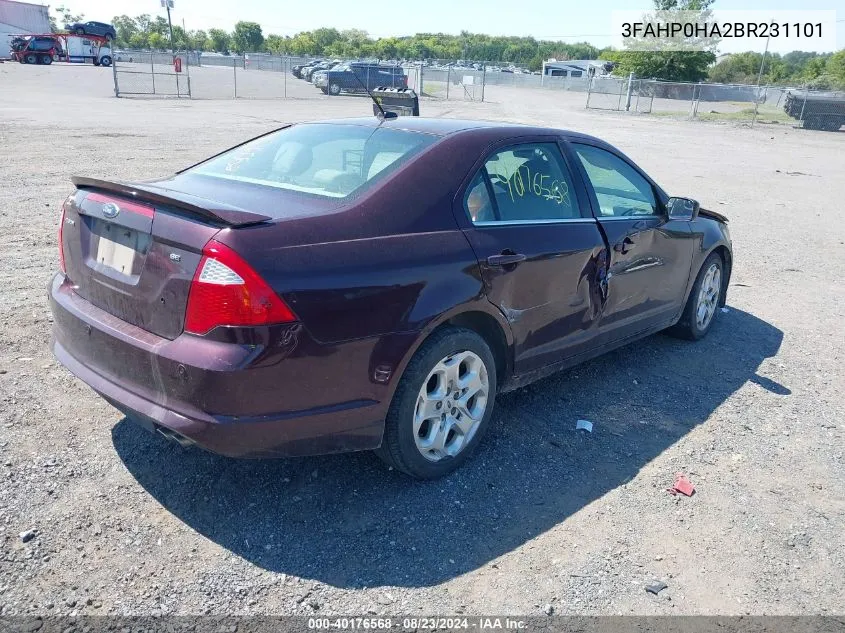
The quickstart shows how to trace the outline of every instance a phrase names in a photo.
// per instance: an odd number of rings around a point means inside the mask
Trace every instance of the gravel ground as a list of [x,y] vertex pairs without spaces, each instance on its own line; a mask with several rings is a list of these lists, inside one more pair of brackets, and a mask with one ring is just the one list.
[[[368,101],[352,98],[269,101],[156,101],[113,99],[110,73],[91,67],[3,65],[0,72],[0,157],[3,161],[0,220],[0,614],[457,614],[812,614],[845,612],[845,493],[843,489],[845,318],[845,227],[841,219],[845,134],[810,132],[779,126],[744,128],[583,111],[582,104],[548,92],[491,89],[489,103],[423,102],[424,114],[538,122],[597,134],[619,146],[667,187],[730,216],[736,259],[727,305],[707,340],[693,344],[658,335],[499,399],[492,432],[471,464],[443,482],[417,483],[386,469],[370,454],[269,461],[236,461],[178,447],[136,428],[51,359],[45,285],[55,267],[58,210],[74,174],[131,178],[161,176],[283,122],[371,112]],[[694,497],[672,497],[665,490],[680,470],[698,487]],[[655,597],[643,588],[657,579],[669,586]],[[591,434],[573,430],[579,417],[595,423]]]

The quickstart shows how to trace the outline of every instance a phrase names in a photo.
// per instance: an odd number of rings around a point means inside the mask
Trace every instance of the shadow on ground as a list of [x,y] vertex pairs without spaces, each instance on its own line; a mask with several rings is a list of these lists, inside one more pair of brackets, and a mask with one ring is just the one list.
[[[783,332],[747,313],[734,309],[720,317],[707,339],[694,344],[657,335],[499,399],[492,429],[473,460],[459,472],[440,482],[419,483],[388,470],[370,453],[286,460],[242,461],[220,457],[195,449],[184,450],[123,420],[113,428],[113,444],[131,474],[159,503],[197,532],[262,568],[317,580],[339,587],[381,586],[429,586],[476,569],[560,523],[586,505],[635,477],[641,468],[709,417],[733,393],[750,380],[777,396],[789,395],[788,389],[756,373],[762,361],[778,352]],[[592,435],[574,431],[575,420],[584,417],[596,423]]]

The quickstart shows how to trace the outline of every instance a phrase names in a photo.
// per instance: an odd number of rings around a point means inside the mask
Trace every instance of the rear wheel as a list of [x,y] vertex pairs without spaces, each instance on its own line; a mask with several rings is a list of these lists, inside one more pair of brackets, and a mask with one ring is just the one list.
[[28,53],[25,57],[25,63],[30,64],[37,64],[38,62],[38,56],[33,53]]
[[53,59],[51,55],[47,54],[42,54],[40,57],[40,63],[45,65],[49,65],[52,63]]
[[435,479],[453,472],[468,459],[485,432],[492,414],[497,386],[496,368],[491,350],[482,337],[472,330],[450,327],[438,331],[425,341],[409,363],[396,391],[387,416],[383,442],[377,453],[387,463],[413,477],[421,479]]
[[680,321],[669,332],[677,336],[691,340],[697,340],[704,337],[712,326],[720,307],[723,289],[723,260],[717,253],[711,253],[701,268],[692,289]]

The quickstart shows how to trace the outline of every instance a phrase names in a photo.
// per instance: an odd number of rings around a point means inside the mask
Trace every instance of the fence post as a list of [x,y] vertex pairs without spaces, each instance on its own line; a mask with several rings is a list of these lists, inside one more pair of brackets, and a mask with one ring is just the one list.
[[191,87],[191,80],[189,66],[190,68],[190,52],[186,50],[185,61],[186,76],[187,82],[188,98],[190,99],[192,98]]
[[703,87],[701,81],[698,84],[698,91],[694,106],[692,119],[696,119],[698,111],[700,104],[701,95]]
[[151,50],[150,55],[151,70],[152,86],[152,94],[154,95],[156,94],[155,85],[155,79],[154,62],[153,53]]
[[808,94],[808,90],[805,86],[804,93],[804,99],[802,105],[801,112],[799,118],[799,120],[802,124],[802,128],[804,124],[804,113]]
[[634,72],[629,72],[626,100],[626,111],[630,110],[632,91],[632,87]]
[[113,50],[112,53],[112,64],[113,73],[114,89],[115,97],[118,98],[119,96],[119,89],[118,82],[116,65],[117,65],[116,59]]
[[288,69],[290,68],[289,57],[283,57],[282,60],[283,85],[284,87],[284,98],[287,98],[287,79]]
[[447,69],[446,93],[445,98],[447,101],[449,98],[449,87],[451,79],[451,66],[448,66]]
[[422,96],[424,91],[423,86],[423,70],[424,66],[422,61],[419,66],[418,83],[418,88],[419,88],[418,92],[419,96]]
[[481,101],[484,102],[485,95],[486,77],[486,63],[484,63],[482,69],[482,82]]
[[595,78],[594,76],[588,79],[587,89],[586,94],[586,100],[585,109],[589,109],[590,100],[591,94],[592,84]]
[[233,56],[232,60],[233,62],[233,86],[234,90],[233,99],[237,99],[237,65],[236,60]]

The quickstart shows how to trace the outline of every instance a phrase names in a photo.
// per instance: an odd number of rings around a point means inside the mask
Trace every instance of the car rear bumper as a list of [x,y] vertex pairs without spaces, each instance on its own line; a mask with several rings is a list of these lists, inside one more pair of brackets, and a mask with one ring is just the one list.
[[271,457],[309,455],[376,448],[380,444],[385,410],[381,390],[352,380],[338,385],[326,367],[340,364],[350,370],[364,363],[361,373],[365,379],[372,346],[357,340],[345,346],[323,346],[312,340],[302,328],[268,335],[267,346],[226,343],[184,334],[174,340],[164,339],[120,320],[76,295],[60,273],[50,283],[49,294],[54,320],[51,348],[58,361],[136,423],[186,444],[196,444],[215,453],[235,457]]

